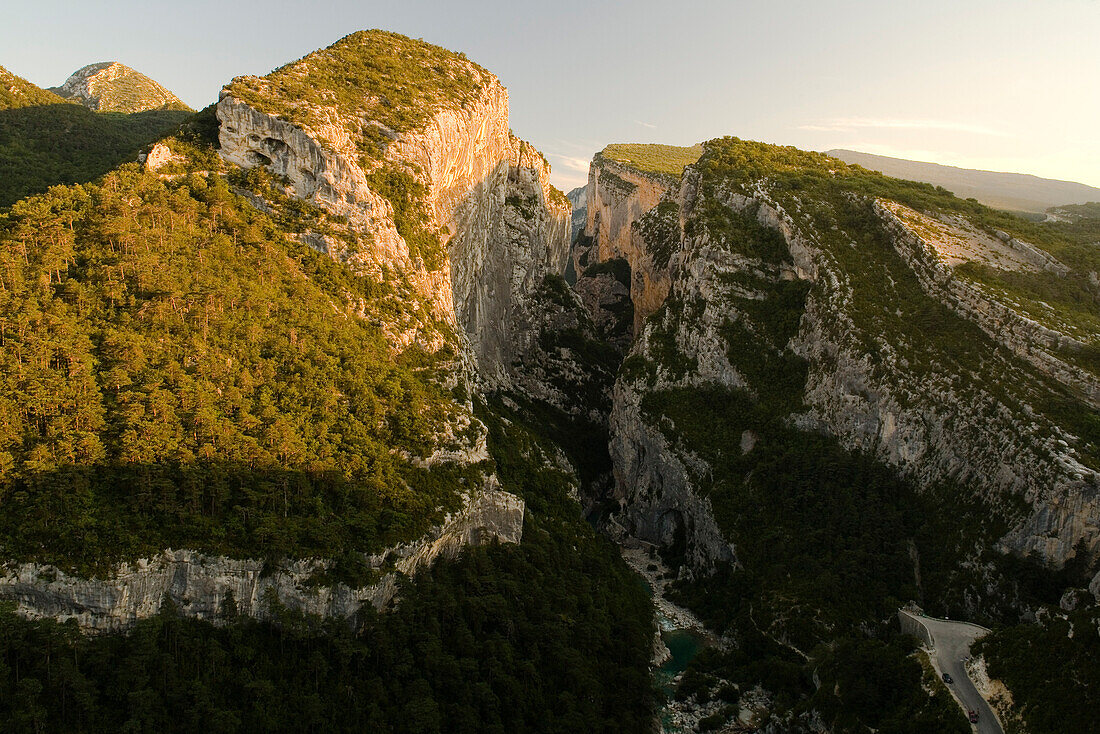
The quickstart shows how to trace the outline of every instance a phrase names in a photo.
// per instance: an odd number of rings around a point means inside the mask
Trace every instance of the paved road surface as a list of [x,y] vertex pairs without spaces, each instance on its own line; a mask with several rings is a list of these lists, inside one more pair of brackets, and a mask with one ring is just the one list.
[[1003,730],[988,704],[980,695],[965,670],[964,661],[970,655],[970,645],[989,630],[972,624],[920,616],[903,611],[906,615],[922,624],[930,632],[934,645],[933,655],[939,672],[948,672],[955,681],[949,687],[965,709],[978,711],[979,719],[976,729],[980,734],[1003,734]]

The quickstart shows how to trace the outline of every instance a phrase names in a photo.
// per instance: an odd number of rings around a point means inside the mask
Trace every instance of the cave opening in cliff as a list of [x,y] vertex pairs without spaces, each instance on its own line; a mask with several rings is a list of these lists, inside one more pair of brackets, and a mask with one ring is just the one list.
[[266,155],[255,150],[250,150],[247,154],[248,161],[254,165],[263,165],[268,166],[272,164],[272,159]]

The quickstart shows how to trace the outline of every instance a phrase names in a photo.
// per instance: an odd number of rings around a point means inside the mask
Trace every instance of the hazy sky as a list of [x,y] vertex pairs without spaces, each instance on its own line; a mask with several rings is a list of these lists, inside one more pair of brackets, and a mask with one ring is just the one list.
[[262,74],[356,30],[382,27],[463,52],[498,75],[510,91],[512,128],[546,153],[554,168],[554,181],[565,190],[584,183],[590,156],[609,142],[657,142],[686,145],[725,134],[819,150],[838,147],[963,166],[1030,173],[1100,186],[1100,3],[1096,0],[1032,0],[887,2],[634,0],[630,2],[491,0],[455,2],[344,0],[310,2],[211,0],[146,1],[38,0],[9,4],[0,27],[0,64],[42,86],[59,85],[72,71],[88,63],[115,59],[150,75],[197,109],[215,100],[221,85],[237,74]]

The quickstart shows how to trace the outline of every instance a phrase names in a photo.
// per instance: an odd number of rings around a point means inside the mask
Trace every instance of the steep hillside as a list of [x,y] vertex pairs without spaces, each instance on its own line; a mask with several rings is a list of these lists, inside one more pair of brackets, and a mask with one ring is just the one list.
[[136,113],[152,110],[169,110],[190,111],[189,107],[167,89],[147,76],[118,62],[100,62],[83,67],[75,72],[60,86],[49,89],[62,97],[76,101],[96,112]]
[[40,88],[28,81],[11,73],[6,69],[0,66],[0,112],[24,107],[56,104],[64,101],[55,94]]
[[596,155],[590,168],[586,212],[585,231],[573,250],[577,276],[595,275],[590,266],[611,261],[624,261],[628,275],[628,284],[633,311],[632,333],[638,333],[642,322],[663,303],[670,286],[667,269],[668,253],[647,243],[646,232],[634,226],[647,212],[656,211],[651,219],[658,234],[648,232],[650,240],[660,236],[670,224],[667,217],[675,215],[670,200],[678,186],[678,179],[685,166],[695,162],[703,149],[644,144],[628,145],[610,145]]
[[140,149],[175,129],[190,113],[179,110],[158,110],[126,115],[114,113],[98,114],[42,89],[0,68],[0,207],[8,206],[27,195],[44,192],[51,185],[91,182],[125,161],[135,159]]
[[[692,250],[692,241],[734,236],[715,229],[724,223],[755,251],[735,254],[734,265],[748,255],[760,262],[743,266],[789,290],[813,283],[806,306],[790,302],[794,332],[777,343],[808,362],[806,409],[793,412],[799,425],[826,430],[852,448],[869,451],[923,485],[949,477],[974,478],[977,492],[1018,494],[1042,508],[1005,543],[1059,565],[1081,539],[1093,550],[1098,542],[1088,515],[1097,459],[1097,438],[1093,426],[1097,402],[1097,292],[1091,277],[1099,256],[1094,246],[1077,244],[1058,229],[1003,216],[931,189],[849,169],[838,170],[825,158],[737,142],[720,149],[733,161],[720,169],[716,154],[689,171],[680,190],[659,192],[677,213],[651,244],[642,238],[641,254],[655,258],[655,278],[675,277],[674,296],[650,328],[671,327],[669,305],[695,299],[705,320],[676,338],[706,340],[705,332],[719,333],[735,301],[719,302],[712,327],[703,304],[716,302],[724,291],[705,284],[730,267],[707,249]],[[734,388],[746,385],[743,368],[706,346],[706,361],[694,354],[703,344],[678,348],[692,365],[683,379],[721,381]],[[953,419],[934,419],[939,398],[949,390],[974,407],[989,399],[1001,406],[971,429]],[[589,216],[594,225],[621,216],[619,231],[642,232],[659,207],[635,219],[637,189],[608,201],[609,217]],[[749,301],[766,297],[741,274],[730,274]],[[841,220],[842,202],[866,202],[867,211]],[[814,324],[811,314],[847,322],[843,332]],[[601,252],[610,238],[596,228],[594,248]],[[968,375],[965,383],[934,385],[954,375]],[[860,253],[858,260],[844,259],[843,242]],[[1048,503],[1073,505],[1052,516]],[[1035,453],[1025,462],[1019,457],[1022,446]],[[1028,427],[1037,417],[1050,422]],[[907,424],[919,412],[919,426]],[[860,237],[878,244],[860,246]],[[688,299],[690,288],[704,291]],[[759,219],[751,228],[741,220]],[[908,281],[915,289],[899,291]]]
[[[841,694],[838,700],[793,682],[793,671],[853,664],[810,651],[826,642],[854,655],[883,655],[892,613],[902,601],[915,598],[934,610],[989,620],[1011,620],[1047,593],[1027,586],[1012,553],[1057,568],[1070,559],[1075,570],[1060,583],[1086,583],[1100,548],[1100,437],[1096,397],[1099,295],[1095,283],[1098,253],[1058,225],[1033,225],[924,185],[892,180],[816,154],[729,139],[711,141],[680,177],[596,156],[588,197],[587,253],[597,267],[624,258],[632,270],[631,291],[653,314],[643,320],[616,382],[610,430],[617,510],[608,526],[627,543],[654,544],[679,573],[681,598],[735,643],[703,661],[685,696],[703,702],[725,681],[744,693],[759,683],[769,693],[754,706],[797,719],[812,712],[879,728],[888,717],[933,716],[934,705],[917,697],[888,713]],[[648,284],[663,282],[668,295],[658,301]],[[861,643],[860,627],[881,629]]]
[[[507,130],[506,92],[482,69],[488,97],[453,96],[447,84],[414,100],[427,114],[395,140],[367,177],[357,163],[332,150],[333,141],[259,112],[225,93],[214,119],[208,111],[189,126],[186,137],[154,148],[144,169],[124,166],[99,185],[67,189],[17,203],[7,217],[6,321],[14,325],[6,351],[9,405],[3,453],[5,478],[28,507],[7,504],[7,554],[80,571],[174,547],[246,557],[328,557],[374,551],[416,538],[440,521],[444,536],[457,517],[480,512],[482,495],[509,513],[486,461],[484,429],[471,413],[475,373],[468,368],[487,329],[521,330],[513,291],[560,271],[566,248],[566,218],[549,196],[546,164]],[[509,264],[494,323],[470,322],[473,349],[460,331],[451,280],[484,289],[487,257]],[[335,55],[343,65],[388,59],[372,38],[400,39],[390,34],[357,34],[307,59],[316,72],[318,56]],[[50,492],[63,492],[78,476],[87,486],[87,502],[54,518],[47,531],[36,518],[52,514]],[[147,613],[144,601],[127,611],[106,607],[101,625],[126,625],[126,615]],[[505,517],[493,535],[516,540],[515,519]],[[528,267],[527,281],[515,282],[509,254]],[[433,46],[423,53],[469,63]],[[68,522],[98,527],[91,539]],[[65,579],[54,592],[63,597],[74,583]],[[434,253],[415,250],[416,241],[431,243]],[[153,485],[161,487],[158,503],[148,502]],[[275,156],[257,158],[256,146]],[[25,396],[40,392],[42,405]]]
[[841,149],[826,151],[829,156],[893,177],[917,181],[943,187],[961,198],[973,198],[987,206],[1013,211],[1041,213],[1050,207],[1066,204],[1083,204],[1100,200],[1100,189],[1074,182],[1045,179],[1033,175],[976,170],[889,157]]
[[[360,31],[261,77],[235,77],[212,104],[126,162],[90,177],[49,167],[78,119],[119,123],[179,112],[97,113],[12,79],[0,118],[0,142],[21,182],[0,220],[0,719],[26,731],[435,731],[638,732],[652,729],[964,733],[969,726],[932,667],[895,623],[902,603],[997,627],[974,663],[1015,689],[1028,724],[1047,732],[1061,705],[1036,674],[1035,645],[1057,645],[1068,660],[1060,680],[1077,695],[1071,721],[1089,722],[1092,634],[1073,634],[1075,624],[1092,624],[1100,595],[1100,231],[1091,206],[1061,206],[1040,224],[817,154],[723,137],[697,146],[609,145],[594,158],[582,203],[554,189],[545,157],[510,131],[507,89],[464,55],[385,31]],[[97,84],[134,78],[92,67],[75,85],[91,96]],[[96,127],[91,148],[105,165],[108,134]],[[651,665],[663,664],[664,712]]]

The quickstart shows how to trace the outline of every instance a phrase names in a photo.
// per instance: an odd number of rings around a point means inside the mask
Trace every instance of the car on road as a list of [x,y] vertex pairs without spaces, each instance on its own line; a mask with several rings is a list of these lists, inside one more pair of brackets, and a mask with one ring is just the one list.
[[979,719],[978,713],[973,710],[969,710],[968,714],[970,723],[978,723]]
[[953,679],[951,675],[946,672],[942,672],[942,678],[945,684],[953,684]]

